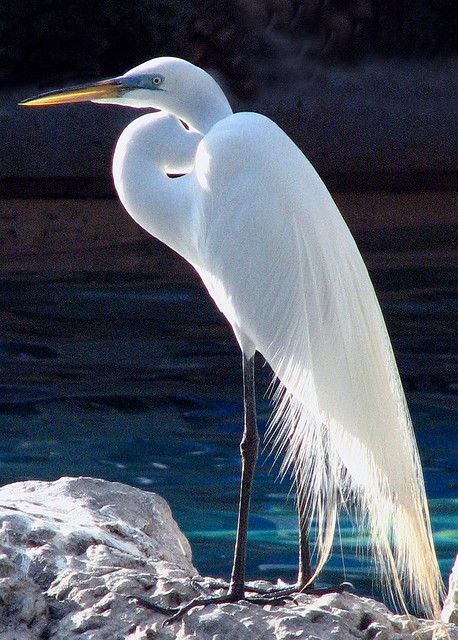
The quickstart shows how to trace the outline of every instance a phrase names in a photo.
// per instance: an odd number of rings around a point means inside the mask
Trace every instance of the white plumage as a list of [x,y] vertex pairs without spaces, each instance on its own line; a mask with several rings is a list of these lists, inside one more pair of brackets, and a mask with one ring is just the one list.
[[[441,582],[433,544],[421,468],[411,422],[386,327],[365,265],[346,225],[323,182],[303,154],[277,125],[267,118],[253,113],[233,113],[221,89],[205,72],[184,61],[172,58],[157,58],[100,87],[119,87],[118,93],[96,95],[96,101],[159,108],[165,113],[143,115],[124,130],[115,151],[113,171],[116,188],[126,209],[137,222],[192,263],[216,303],[231,324],[241,348],[249,358],[258,350],[270,365],[278,382],[274,396],[275,408],[269,436],[276,450],[284,454],[283,471],[294,471],[301,479],[299,504],[316,523],[318,560],[314,576],[320,572],[330,552],[339,510],[349,510],[369,531],[370,545],[384,585],[405,608],[405,594],[428,614],[437,617]],[[35,104],[51,104],[77,92],[36,99]],[[184,173],[182,177],[171,179],[169,173]],[[95,99],[93,86],[87,99]]]

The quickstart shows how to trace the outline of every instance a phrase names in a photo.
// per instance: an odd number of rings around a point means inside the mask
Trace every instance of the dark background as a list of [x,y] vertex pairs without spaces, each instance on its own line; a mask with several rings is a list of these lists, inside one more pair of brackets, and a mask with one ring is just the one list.
[[[455,188],[458,162],[457,13],[454,0],[183,0],[151,0],[96,2],[77,0],[7,0],[0,4],[0,85],[4,90],[0,104],[0,122],[4,153],[0,155],[0,196],[66,195],[113,195],[109,168],[113,145],[123,125],[136,114],[129,110],[94,111],[88,118],[84,107],[61,108],[35,114],[17,109],[17,101],[40,91],[119,74],[145,60],[160,55],[174,55],[188,59],[213,73],[226,91],[235,110],[256,110],[274,119],[310,158],[331,189],[440,190]],[[74,165],[62,150],[71,147]],[[88,182],[76,184],[75,179],[83,178]],[[59,139],[63,146],[50,145]],[[60,178],[68,181],[61,189]],[[81,114],[81,123],[74,121]]]
[[[160,55],[173,55],[184,57],[202,66],[216,67],[230,78],[236,91],[243,92],[253,91],[261,80],[259,68],[264,69],[266,58],[273,62],[270,72],[275,74],[275,61],[280,52],[279,38],[304,43],[303,55],[336,64],[354,64],[367,56],[376,56],[429,59],[454,53],[458,48],[456,3],[452,0],[194,0],[175,1],[153,0],[90,2],[83,0],[5,0],[0,7],[0,79],[5,82],[61,81],[67,77],[82,75],[96,76],[118,74],[146,59]],[[256,69],[257,79],[251,77]]]

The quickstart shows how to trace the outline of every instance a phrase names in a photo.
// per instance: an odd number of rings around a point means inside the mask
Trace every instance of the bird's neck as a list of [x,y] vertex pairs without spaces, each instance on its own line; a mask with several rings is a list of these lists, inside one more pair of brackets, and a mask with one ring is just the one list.
[[190,126],[205,136],[216,123],[233,114],[232,110],[225,95],[221,92],[223,100],[218,97],[208,103],[196,101],[196,109],[188,109],[186,114],[183,114],[183,120]]
[[224,93],[215,82],[211,92],[196,92],[196,94],[188,97],[185,108],[181,113],[180,107],[176,109],[175,114],[192,128],[205,136],[217,122],[232,115],[233,111]]
[[194,245],[192,234],[192,221],[193,209],[192,194],[189,187],[190,176],[185,175],[179,178],[171,178],[168,174],[186,173],[192,170],[197,146],[202,136],[196,132],[187,131],[175,117],[162,114],[148,114],[132,122],[121,135],[116,147],[113,162],[113,175],[116,189],[122,203],[133,219],[149,233],[169,246],[189,261],[193,263]]

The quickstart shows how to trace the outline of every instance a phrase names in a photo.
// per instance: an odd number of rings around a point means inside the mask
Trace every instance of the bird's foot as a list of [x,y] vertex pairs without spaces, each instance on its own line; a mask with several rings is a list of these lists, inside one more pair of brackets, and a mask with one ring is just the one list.
[[[191,580],[192,584],[203,592],[209,589],[216,590],[225,589],[229,591],[230,584],[226,580],[205,577],[205,578],[199,577]],[[246,583],[244,588],[246,592],[253,593],[261,595],[268,594],[272,591],[267,588],[259,587]],[[300,589],[292,589],[291,592],[297,591]]]
[[[306,594],[319,596],[330,593],[339,593],[355,589],[350,582],[343,582],[339,586],[328,588],[305,588],[298,584],[287,587],[267,590],[255,587],[246,587],[246,591],[242,594],[231,593],[229,588],[226,594],[209,596],[199,596],[179,607],[165,607],[140,596],[132,595],[127,597],[134,599],[141,605],[146,608],[168,617],[162,624],[163,627],[180,619],[188,612],[195,607],[206,606],[213,604],[224,604],[242,601],[262,606],[266,605],[279,606],[284,605],[288,601],[295,602],[294,595]],[[207,588],[228,588],[227,582],[215,580],[206,584]]]
[[317,595],[319,596],[332,593],[341,593],[345,591],[354,592],[355,588],[353,584],[347,581],[345,581],[338,585],[331,587],[319,588],[311,587],[307,587],[301,586],[298,591],[305,594],[310,595]]
[[[303,593],[309,595],[324,595],[330,593],[340,593],[344,591],[355,591],[353,583],[346,581],[334,587],[316,588],[312,586],[308,586],[303,582],[297,582],[292,585],[286,585],[283,587],[274,587],[268,588],[253,586],[255,585],[245,584],[245,592],[254,593],[260,595],[265,595],[274,597],[278,595],[280,597]],[[207,589],[225,589],[229,590],[229,583],[221,579],[209,578],[205,578],[204,580],[200,579],[192,580],[192,583],[203,591]]]
[[303,584],[299,583],[290,586],[280,587],[275,587],[270,589],[266,589],[251,587],[246,587],[247,590],[251,590],[255,593],[273,598],[277,597],[282,598],[302,594],[319,596],[331,593],[341,593],[345,591],[354,591],[354,587],[352,583],[348,582],[342,582],[340,585],[332,587],[317,588],[313,587],[308,587]]
[[229,590],[226,594],[210,596],[198,596],[187,603],[179,607],[166,607],[156,604],[148,599],[135,595],[127,596],[130,598],[135,599],[138,603],[146,608],[169,617],[162,623],[163,627],[171,624],[180,619],[193,608],[215,604],[225,604],[243,601],[263,606],[267,604],[277,606],[284,605],[287,600],[293,600],[286,594],[281,596],[277,594],[266,593],[262,595],[233,594]]

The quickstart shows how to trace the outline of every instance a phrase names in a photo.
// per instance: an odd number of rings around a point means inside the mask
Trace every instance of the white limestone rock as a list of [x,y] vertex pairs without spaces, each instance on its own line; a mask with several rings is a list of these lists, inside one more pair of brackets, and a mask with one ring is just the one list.
[[449,587],[447,596],[444,605],[442,613],[443,621],[453,623],[458,626],[458,554],[457,556],[449,578]]
[[[64,478],[55,482],[28,482],[12,484],[0,489],[0,604],[0,640],[67,640],[71,638],[86,640],[304,640],[408,640],[414,631],[423,640],[433,638],[431,623],[392,614],[380,603],[348,593],[317,596],[299,595],[283,606],[261,606],[244,602],[195,608],[178,622],[162,628],[164,616],[147,608],[132,595],[166,606],[176,606],[200,594],[223,593],[210,589],[210,579],[199,576],[193,566],[190,545],[173,520],[169,507],[161,497],[125,485],[87,478]],[[458,640],[458,628],[451,627],[450,638]]]

